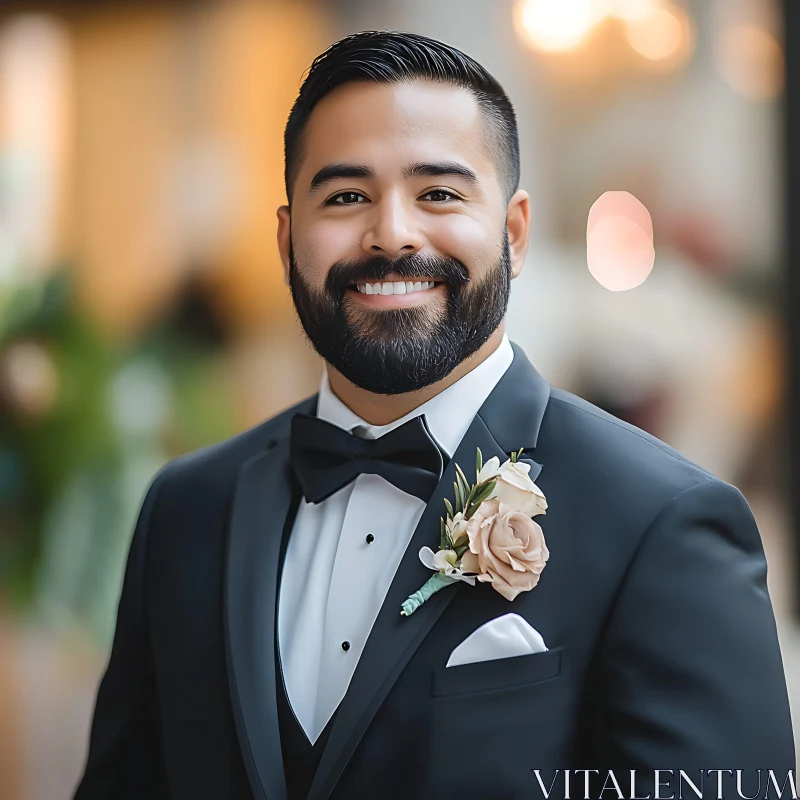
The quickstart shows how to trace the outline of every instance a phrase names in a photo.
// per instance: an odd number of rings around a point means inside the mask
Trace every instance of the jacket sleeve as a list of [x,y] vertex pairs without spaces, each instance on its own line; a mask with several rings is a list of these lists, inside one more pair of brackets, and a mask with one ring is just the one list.
[[132,800],[168,798],[169,794],[161,743],[159,708],[146,621],[144,593],[147,542],[152,524],[154,507],[163,482],[164,469],[151,482],[140,512],[128,555],[110,659],[99,687],[92,723],[87,763],[73,800]]
[[[704,797],[717,797],[717,780],[723,780],[723,796],[754,796],[761,769],[761,798],[772,769],[780,787],[795,768],[795,752],[786,683],[774,615],[766,584],[767,566],[759,532],[748,504],[739,490],[719,479],[707,478],[681,492],[666,505],[646,531],[619,590],[598,655],[598,682],[590,691],[591,727],[589,754],[600,769],[600,785],[610,769],[629,782],[631,769],[636,769],[637,796],[679,796],[680,769],[696,783],[704,770]],[[654,770],[674,770],[660,773],[662,788],[656,792]],[[698,796],[684,781],[682,796]],[[736,770],[741,770],[741,793],[737,795]],[[708,770],[730,770],[722,774]]]

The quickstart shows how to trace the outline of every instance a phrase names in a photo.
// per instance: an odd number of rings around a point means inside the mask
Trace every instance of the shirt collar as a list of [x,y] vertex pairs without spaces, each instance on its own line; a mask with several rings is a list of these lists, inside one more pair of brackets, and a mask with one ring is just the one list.
[[331,390],[326,368],[323,370],[318,399],[317,416],[347,431],[360,427],[365,438],[376,438],[401,425],[414,417],[424,414],[430,431],[437,442],[451,458],[478,411],[495,386],[513,361],[513,349],[505,333],[501,342],[494,352],[472,370],[438,394],[397,420],[382,426],[370,425],[343,403]]

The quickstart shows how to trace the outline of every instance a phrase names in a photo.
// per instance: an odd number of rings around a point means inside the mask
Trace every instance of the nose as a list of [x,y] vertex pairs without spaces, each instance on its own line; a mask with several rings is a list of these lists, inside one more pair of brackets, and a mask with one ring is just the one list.
[[390,258],[395,258],[415,253],[424,247],[424,239],[415,219],[414,209],[408,208],[403,198],[395,195],[374,203],[370,217],[370,224],[362,239],[362,247],[369,255],[380,254]]

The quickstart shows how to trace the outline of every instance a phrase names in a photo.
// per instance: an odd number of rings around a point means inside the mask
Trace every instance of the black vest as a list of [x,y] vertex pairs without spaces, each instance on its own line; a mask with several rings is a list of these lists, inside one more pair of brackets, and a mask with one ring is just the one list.
[[[275,634],[275,661],[277,697],[280,737],[289,800],[304,800],[307,796],[335,719],[338,709],[333,714],[318,738],[312,745],[303,729],[297,720],[289,702],[281,669],[278,644],[278,627],[276,619]],[[284,526],[280,554],[278,589],[279,593],[285,553],[301,497],[299,486],[293,480],[293,494],[292,501]]]

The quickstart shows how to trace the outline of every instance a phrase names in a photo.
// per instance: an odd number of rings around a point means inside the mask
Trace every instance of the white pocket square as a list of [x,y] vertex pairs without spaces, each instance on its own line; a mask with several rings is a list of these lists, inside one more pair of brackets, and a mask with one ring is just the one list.
[[489,621],[478,628],[453,650],[446,665],[448,667],[483,661],[542,652],[548,650],[541,635],[525,619],[514,613],[509,613]]

